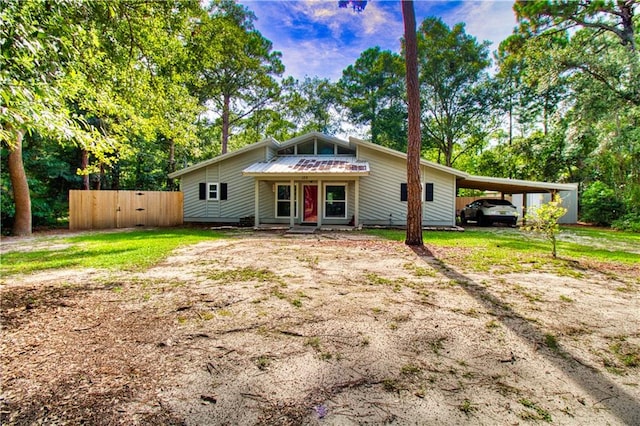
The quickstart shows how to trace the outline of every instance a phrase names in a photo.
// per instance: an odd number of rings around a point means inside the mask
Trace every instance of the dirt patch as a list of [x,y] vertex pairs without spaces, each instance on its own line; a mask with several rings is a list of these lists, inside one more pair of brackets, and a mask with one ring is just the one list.
[[611,268],[577,265],[574,273],[564,275],[545,271],[492,275],[467,271],[464,265],[439,260],[439,249],[417,253],[400,243],[379,240],[357,233],[287,237],[273,234],[250,234],[187,246],[153,268],[137,274],[82,270],[69,270],[10,277],[0,286],[2,306],[2,423],[111,424],[440,424],[510,424],[545,421],[563,424],[640,424],[639,310],[640,267]]

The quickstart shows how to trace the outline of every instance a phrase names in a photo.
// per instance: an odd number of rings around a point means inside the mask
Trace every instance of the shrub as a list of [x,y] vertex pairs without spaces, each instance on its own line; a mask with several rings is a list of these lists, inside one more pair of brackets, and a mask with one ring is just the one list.
[[616,195],[615,191],[600,181],[596,181],[589,186],[582,194],[581,216],[582,220],[599,225],[609,226],[624,213],[624,202]]
[[560,231],[558,220],[568,211],[561,206],[562,200],[559,194],[555,194],[552,200],[527,214],[525,224],[522,229],[526,231],[541,233],[547,239],[552,243],[552,257],[556,258],[557,254],[557,235]]
[[628,213],[612,222],[612,228],[621,231],[625,231],[636,232],[640,233],[640,214],[636,213]]

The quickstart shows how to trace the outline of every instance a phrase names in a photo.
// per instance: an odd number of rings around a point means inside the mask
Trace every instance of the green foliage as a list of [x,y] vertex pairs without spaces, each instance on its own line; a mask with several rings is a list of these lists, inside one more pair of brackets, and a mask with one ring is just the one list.
[[614,190],[599,180],[590,185],[582,194],[581,201],[581,216],[584,221],[594,223],[598,225],[611,225],[613,221],[621,217],[624,212],[624,204],[617,196]]
[[461,154],[478,149],[486,143],[486,132],[492,125],[488,107],[484,102],[490,98],[486,95],[488,90],[486,70],[490,63],[488,55],[488,42],[478,43],[476,39],[465,32],[464,24],[457,24],[450,28],[440,19],[431,17],[424,20],[418,31],[418,47],[423,136],[424,144],[438,153],[438,160],[447,166],[451,166]]
[[404,61],[399,55],[376,46],[368,49],[363,52],[353,65],[349,65],[343,72],[342,76],[337,85],[340,101],[347,109],[353,123],[369,125],[370,129],[372,142],[393,148],[402,151],[406,151],[407,137],[404,74]]
[[629,213],[624,215],[617,219],[612,222],[612,228],[621,231],[628,231],[638,233],[640,233],[640,213]]
[[525,220],[525,225],[521,228],[526,231],[539,233],[552,243],[552,255],[555,259],[557,255],[557,234],[561,231],[557,221],[568,211],[561,206],[562,200],[559,194],[555,194],[550,202],[544,204],[526,215]]

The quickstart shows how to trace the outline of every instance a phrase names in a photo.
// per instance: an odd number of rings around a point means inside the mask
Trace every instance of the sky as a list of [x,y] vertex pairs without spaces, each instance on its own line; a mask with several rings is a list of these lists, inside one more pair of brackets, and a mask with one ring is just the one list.
[[[284,75],[302,79],[306,76],[316,76],[337,81],[346,67],[354,63],[363,51],[370,47],[379,46],[384,49],[400,53],[400,40],[403,34],[403,22],[399,0],[370,0],[363,12],[357,13],[350,9],[339,9],[337,0],[238,0],[258,16],[254,26],[273,43],[273,50],[280,51],[286,69]],[[417,26],[428,16],[438,16],[450,27],[459,22],[465,22],[466,33],[475,37],[479,42],[487,40],[491,42],[490,51],[497,50],[499,43],[511,34],[516,24],[512,0],[476,0],[456,1],[414,0]]]

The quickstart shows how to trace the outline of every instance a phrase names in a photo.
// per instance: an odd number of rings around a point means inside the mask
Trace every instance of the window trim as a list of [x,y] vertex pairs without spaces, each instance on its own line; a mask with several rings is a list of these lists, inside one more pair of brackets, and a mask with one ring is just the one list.
[[[206,200],[209,201],[219,201],[220,199],[220,184],[217,182],[207,182],[206,185]],[[211,190],[212,186],[215,186],[215,192],[216,196],[212,198],[211,195]]]
[[[280,200],[278,197],[278,186],[284,186],[291,187],[290,183],[282,182],[275,182],[275,193],[274,198],[275,206],[274,218],[285,218],[289,219],[292,215],[284,216],[278,216],[278,202],[283,201],[290,202],[290,199],[286,200]],[[294,199],[294,219],[297,219],[299,211],[298,205],[298,201],[297,196],[299,192],[298,188],[299,184],[294,182],[294,195],[293,193]]]
[[[348,200],[349,196],[348,191],[349,186],[347,182],[323,182],[322,201],[322,215],[323,219],[331,220],[332,219],[348,219]],[[344,202],[345,207],[344,212],[344,216],[327,216],[327,186],[344,186],[345,200],[338,200],[338,202]]]

